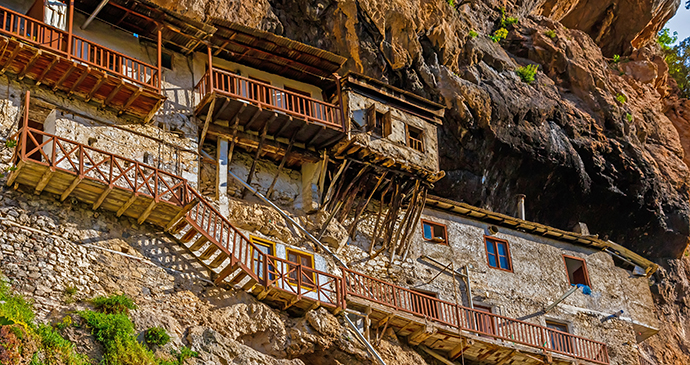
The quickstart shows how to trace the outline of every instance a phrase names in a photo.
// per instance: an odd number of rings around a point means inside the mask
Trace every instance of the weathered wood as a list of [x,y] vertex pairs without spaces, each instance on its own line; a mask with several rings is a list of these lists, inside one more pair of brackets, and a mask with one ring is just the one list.
[[20,174],[22,169],[23,169],[26,164],[22,159],[17,165],[15,170],[11,172],[6,183],[7,186],[12,186],[12,185]]
[[36,62],[40,57],[43,53],[43,51],[41,50],[37,50],[30,60],[24,67],[17,76],[18,80],[23,80],[26,75],[28,71],[32,69]]
[[94,204],[92,208],[93,210],[97,210],[101,205],[106,198],[111,192],[113,189],[113,185],[109,185],[103,192],[99,197]]
[[69,67],[68,69],[56,83],[53,87],[52,89],[54,92],[58,90],[62,84],[72,73],[76,68],[74,62],[71,62]]
[[154,198],[144,211],[139,217],[137,221],[140,225],[144,223],[151,213],[155,208],[158,203]]
[[425,346],[420,346],[419,348],[423,350],[425,352],[430,355],[444,364],[449,365],[457,365],[455,364],[433,350]]
[[59,57],[55,56],[51,62],[44,70],[36,79],[35,81],[35,85],[37,86],[41,85],[41,84],[46,76],[47,75],[51,72],[54,67],[59,61]]
[[144,89],[140,87],[135,91],[134,91],[123,105],[118,112],[118,116],[124,113],[139,96],[140,96]]
[[131,197],[122,205],[116,213],[116,217],[121,217],[132,204],[136,201],[138,197],[138,193],[133,193]]
[[63,202],[67,199],[72,192],[81,182],[84,178],[82,175],[75,177],[69,187],[65,190],[61,196],[60,201]]
[[425,325],[423,327],[408,336],[408,343],[414,346],[416,346],[423,342],[428,338],[438,332],[438,330],[436,327]]
[[21,50],[23,49],[24,45],[23,43],[18,43],[14,50],[10,55],[6,63],[0,70],[0,75],[4,74],[13,61]]
[[106,98],[102,103],[103,105],[107,104],[111,104],[110,103],[114,97],[118,94],[124,85],[124,81],[120,79],[118,85],[110,92]]
[[295,132],[289,141],[288,146],[282,159],[279,165],[275,175],[267,191],[266,196],[269,200],[270,199],[275,185],[278,179],[279,175],[287,160],[293,146],[297,133]]
[[54,169],[50,168],[45,171],[45,172],[40,179],[35,188],[34,194],[39,195],[44,189],[48,184],[55,171]]
[[512,350],[507,354],[495,363],[495,365],[504,365],[508,363],[519,351],[517,350]]
[[[260,157],[262,149],[270,122],[274,120],[278,116],[275,112],[272,117],[266,122],[262,130],[259,143],[247,178],[246,184],[249,185],[251,184],[256,167],[256,163]],[[248,189],[244,188],[241,195],[243,197],[245,196]]]
[[365,210],[371,200],[378,189],[383,182],[388,172],[384,172],[379,178],[373,189],[361,207],[357,212],[350,227],[349,231],[349,235],[352,236],[360,219],[361,215]]
[[81,84],[91,72],[91,67],[87,66],[85,71],[82,74],[76,81],[68,91],[67,96],[71,96],[76,88],[81,85]]
[[195,198],[184,206],[176,215],[173,219],[169,221],[164,230],[168,232],[174,227],[177,222],[181,219],[194,207],[198,204],[199,204],[200,200],[199,198]]
[[99,77],[99,81],[98,81],[87,95],[85,99],[85,102],[89,102],[100,87],[106,82],[108,78],[107,75],[104,74]]
[[202,130],[199,141],[199,149],[201,152],[206,135],[208,131],[209,126],[212,121],[213,112],[215,108],[216,100],[215,96],[212,100],[207,113]]
[[459,344],[449,351],[448,356],[449,360],[454,360],[458,358],[464,354],[466,350],[470,348],[472,344],[468,343],[467,339],[463,338]]
[[488,350],[484,353],[477,357],[477,360],[480,361],[480,362],[485,360],[496,353],[499,349],[500,351],[500,347],[494,345],[490,345]]

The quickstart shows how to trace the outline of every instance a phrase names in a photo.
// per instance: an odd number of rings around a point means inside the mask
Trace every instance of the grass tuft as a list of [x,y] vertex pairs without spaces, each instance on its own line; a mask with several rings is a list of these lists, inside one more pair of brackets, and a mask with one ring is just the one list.
[[517,75],[519,76],[522,81],[530,84],[535,81],[536,73],[537,75],[538,65],[534,64],[531,64],[526,66],[520,67],[516,70]]
[[147,344],[155,346],[162,346],[166,344],[170,341],[170,337],[165,329],[161,327],[152,327],[147,330],[145,334],[145,339]]
[[100,311],[107,314],[129,314],[129,310],[133,310],[138,308],[132,299],[125,295],[112,295],[107,297],[101,296],[95,298],[91,300],[91,303]]

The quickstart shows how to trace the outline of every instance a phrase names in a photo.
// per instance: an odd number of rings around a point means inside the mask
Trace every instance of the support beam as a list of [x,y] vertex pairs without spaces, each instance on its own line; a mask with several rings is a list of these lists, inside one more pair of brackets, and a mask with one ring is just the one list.
[[[247,179],[246,184],[250,186],[255,171],[257,162],[260,157],[263,145],[267,132],[268,126],[272,120],[276,118],[278,114],[274,113],[272,117],[266,122],[262,130],[260,140],[258,145],[257,150],[252,163]],[[248,189],[243,189],[242,197],[244,197]]]
[[433,335],[438,331],[435,327],[424,325],[423,327],[411,334],[408,338],[408,343],[411,345],[416,346],[420,344]]
[[441,355],[425,346],[420,346],[419,348],[439,361],[444,364],[449,365],[456,365]]
[[103,102],[102,104],[105,105],[110,103],[115,96],[119,93],[121,89],[124,85],[124,82],[121,80],[120,79],[120,83],[111,91]]
[[89,102],[93,97],[94,95],[107,80],[108,78],[106,74],[103,74],[99,79],[99,80],[90,91],[85,99],[85,102]]
[[81,27],[84,31],[87,27],[95,18],[108,2],[110,0],[102,0],[96,8],[90,15]]
[[144,223],[156,206],[158,202],[154,199],[139,217],[137,221],[140,225]]
[[249,131],[251,126],[256,122],[263,111],[263,110],[260,106],[258,109],[252,117],[244,126],[244,131]]
[[16,167],[16,170],[12,171],[8,178],[7,182],[6,183],[7,186],[12,186],[15,181],[19,175],[25,164],[24,160],[20,161]]
[[477,360],[481,362],[485,360],[496,353],[500,348],[501,347],[496,346],[492,346],[494,347],[490,348],[484,353],[479,356],[478,356]]
[[293,146],[294,141],[296,137],[297,133],[294,133],[289,142],[288,146],[284,155],[279,165],[275,175],[267,191],[266,196],[269,200],[270,199],[275,185],[279,177],[279,175],[287,160]]
[[67,79],[76,68],[76,67],[73,61],[68,68],[68,69],[56,83],[53,87],[52,89],[54,92],[58,90],[63,82]]
[[84,176],[77,176],[72,182],[69,187],[65,190],[61,196],[60,201],[63,203],[72,192],[81,182],[84,178]]
[[45,77],[54,67],[57,63],[58,63],[59,59],[58,57],[54,57],[54,58],[49,65],[45,69],[37,78],[35,82],[36,86],[40,86],[42,82]]
[[136,201],[138,197],[138,193],[134,193],[129,199],[128,201],[123,204],[117,212],[116,215],[117,217],[121,217],[132,204]]
[[67,94],[68,94],[69,97],[74,91],[85,79],[90,73],[92,69],[89,65],[86,69],[82,74],[76,81],[69,90]]
[[32,57],[30,60],[24,67],[17,76],[19,81],[20,80],[24,80],[23,79],[31,68],[35,65],[36,61],[39,59],[43,52],[42,50],[37,50],[37,51]]
[[172,229],[178,222],[181,219],[192,209],[200,202],[200,198],[195,198],[190,202],[185,205],[176,215],[173,219],[169,221],[165,228],[165,232],[170,232]]
[[48,184],[51,178],[55,171],[51,168],[49,168],[42,176],[37,185],[35,189],[34,194],[39,195]]
[[94,204],[92,208],[94,210],[96,210],[101,206],[105,199],[110,193],[113,189],[113,185],[109,185],[99,197]]
[[505,365],[520,351],[516,350],[513,350],[507,354],[502,358],[495,363],[495,365]]
[[209,126],[210,125],[215,107],[216,101],[215,94],[212,94],[212,100],[207,113],[202,130],[199,141],[199,150],[201,151]]
[[118,112],[118,116],[124,113],[139,96],[143,92],[143,88],[139,87],[136,91],[132,93],[126,102]]
[[459,344],[449,351],[448,356],[451,360],[454,360],[458,358],[474,344],[474,340],[470,339],[463,338],[460,344]]
[[12,63],[13,61],[21,50],[23,49],[24,45],[23,43],[18,43],[16,47],[12,53],[10,55],[6,63],[0,70],[0,75],[5,73],[6,71]]

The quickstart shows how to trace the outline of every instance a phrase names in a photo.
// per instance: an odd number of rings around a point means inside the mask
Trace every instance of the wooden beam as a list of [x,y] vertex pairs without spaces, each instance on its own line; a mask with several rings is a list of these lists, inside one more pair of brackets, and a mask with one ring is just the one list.
[[502,358],[495,363],[494,365],[504,365],[508,363],[519,351],[517,350],[512,350]]
[[74,93],[74,91],[85,79],[90,73],[91,71],[91,67],[87,65],[87,69],[82,74],[76,81],[69,90],[67,94],[69,96]]
[[169,221],[165,228],[165,232],[170,232],[170,231],[180,219],[181,219],[195,206],[200,202],[200,198],[195,198],[190,202],[185,205],[177,214],[173,219]]
[[474,344],[474,340],[470,339],[463,338],[460,344],[459,344],[449,351],[448,357],[452,360],[454,360],[458,358],[459,357]]
[[120,79],[120,83],[110,92],[106,98],[102,103],[102,105],[104,105],[109,104],[112,100],[119,92],[124,85],[125,85],[123,80]]
[[18,43],[18,44],[14,50],[10,55],[7,60],[5,65],[0,69],[0,74],[4,74],[18,54],[22,49],[23,49],[24,45],[23,43]]
[[17,76],[19,80],[23,80],[29,70],[34,66],[36,62],[42,54],[44,52],[41,50],[36,50],[38,51],[34,54],[30,60],[24,67]]
[[479,356],[478,356],[477,360],[481,362],[485,360],[489,357],[496,353],[500,348],[500,347],[494,345],[490,345],[490,348],[484,353]]
[[427,325],[423,325],[423,327],[408,336],[408,343],[414,346],[416,346],[423,342],[428,338],[436,333],[438,330],[434,327]]
[[139,87],[136,91],[132,93],[128,99],[118,112],[118,116],[124,113],[131,105],[141,94],[143,92],[143,88]]
[[11,172],[6,183],[7,186],[12,186],[12,185],[19,175],[21,171],[25,165],[25,161],[21,160],[18,164],[15,170]]
[[108,78],[106,74],[103,74],[99,79],[99,80],[91,90],[85,99],[85,102],[89,102],[93,97],[94,95],[107,80]]
[[47,185],[55,171],[51,168],[49,168],[42,176],[37,185],[35,189],[34,194],[39,195]]
[[[265,139],[268,127],[271,121],[277,117],[277,115],[275,112],[272,117],[266,122],[262,130],[260,140],[258,145],[257,150],[252,163],[247,179],[247,185],[250,185],[256,168],[256,164],[260,156]],[[244,197],[248,189],[244,188],[242,193],[242,197]]]
[[535,356],[525,353],[521,353],[521,356],[523,356],[538,362],[542,364],[546,364],[546,361],[543,359],[539,357]]
[[38,76],[35,82],[36,87],[37,86],[41,85],[42,82],[46,75],[52,70],[54,66],[58,63],[59,59],[58,57],[54,57],[53,61],[52,61],[46,69]]
[[201,151],[210,123],[212,119],[213,113],[215,107],[216,101],[215,95],[212,94],[213,99],[212,100],[207,113],[202,130],[199,141],[199,150]]
[[284,166],[290,153],[293,146],[294,141],[296,137],[297,133],[294,133],[289,142],[288,146],[284,155],[279,165],[273,180],[268,189],[266,195],[267,198],[270,199],[275,185],[279,176],[280,172]]
[[76,68],[74,62],[70,62],[70,66],[68,69],[56,83],[53,87],[52,89],[54,92],[58,90],[61,85],[71,74]]
[[247,131],[248,131],[251,125],[253,125],[261,114],[263,110],[261,107],[258,107],[257,111],[255,113],[252,117],[244,126],[244,130]]
[[289,116],[287,120],[276,133],[276,134],[274,135],[279,136],[290,126],[293,121],[293,117],[291,116]]
[[69,187],[65,190],[61,196],[60,201],[63,203],[72,192],[79,184],[84,178],[83,176],[77,176],[72,182]]
[[109,185],[94,203],[93,207],[91,209],[96,210],[101,206],[105,199],[110,193],[113,189],[113,185]]
[[430,355],[444,364],[449,365],[456,365],[441,355],[425,346],[419,346],[419,348],[423,350],[425,352]]
[[133,193],[133,194],[128,200],[128,201],[123,204],[117,212],[116,215],[117,217],[121,217],[130,206],[136,201],[138,197],[138,193]]
[[[230,100],[231,101],[228,97],[224,97],[225,100],[221,106],[216,113],[216,114],[214,117],[214,119],[218,119],[218,115],[219,117],[227,108],[230,104]],[[242,106],[240,110],[241,110],[245,109],[243,107],[247,105],[246,103],[242,103]],[[237,117],[239,113],[239,112],[234,116]]]
[[144,223],[156,206],[158,202],[155,199],[151,201],[151,202],[144,211],[139,217],[137,221],[140,225]]

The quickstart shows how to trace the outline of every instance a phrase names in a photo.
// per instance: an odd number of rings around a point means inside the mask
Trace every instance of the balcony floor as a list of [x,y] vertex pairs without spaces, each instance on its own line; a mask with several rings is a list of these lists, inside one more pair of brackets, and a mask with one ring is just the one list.
[[196,116],[202,120],[202,125],[208,116],[211,104],[215,98],[212,120],[214,124],[230,127],[234,126],[236,121],[240,131],[251,133],[260,133],[267,125],[267,134],[277,140],[283,140],[286,144],[295,135],[295,145],[301,145],[305,149],[319,150],[333,145],[342,138],[345,137],[345,133],[314,121],[308,121],[298,117],[294,117],[284,113],[261,107],[255,104],[219,94],[214,92],[206,95],[196,108]]
[[38,48],[33,46],[5,36],[0,36],[0,50],[4,50],[0,55],[0,73],[7,72],[17,76],[18,80],[31,79],[35,84],[61,92],[68,96],[75,96],[82,100],[111,110],[119,114],[125,114],[138,119],[143,119],[146,123],[153,115],[165,98],[156,90],[146,87],[142,87],[125,79],[108,74],[100,69],[75,60],[68,60],[66,55]]

